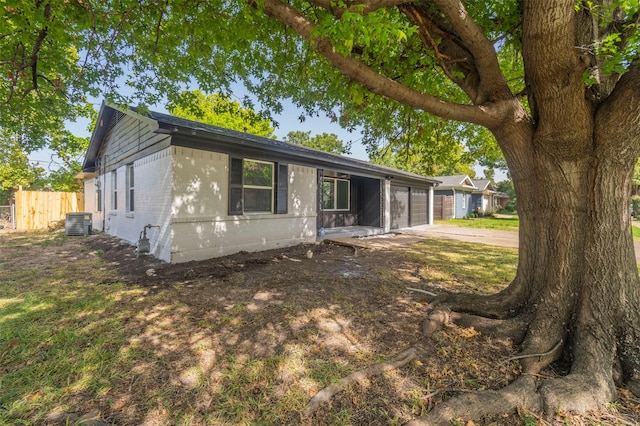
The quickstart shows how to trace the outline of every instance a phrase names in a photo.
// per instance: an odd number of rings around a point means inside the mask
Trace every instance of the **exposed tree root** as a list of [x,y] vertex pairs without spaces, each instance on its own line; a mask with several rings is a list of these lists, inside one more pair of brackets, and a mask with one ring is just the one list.
[[309,416],[318,409],[320,405],[329,401],[335,395],[342,391],[350,385],[356,382],[362,382],[370,377],[384,373],[384,372],[399,368],[417,358],[417,349],[413,347],[398,355],[393,361],[375,364],[364,369],[357,371],[326,387],[320,391],[311,399],[302,412],[303,416]]
[[447,309],[438,309],[433,311],[423,323],[422,331],[427,337],[431,337],[433,333],[450,324],[454,324],[464,327],[472,327],[487,336],[502,338],[507,338],[518,344],[523,341],[527,328],[527,324],[516,319],[503,320],[487,318],[480,316],[460,313],[451,311]]
[[429,303],[431,308],[437,308],[444,306],[454,311],[478,315],[488,318],[501,319],[512,318],[521,309],[523,297],[520,295],[509,290],[511,287],[495,294],[488,295],[461,293],[447,293],[435,295],[425,294],[421,297],[425,298]]
[[539,411],[542,407],[542,400],[536,392],[536,378],[527,375],[521,377],[501,390],[495,391],[486,391],[475,393],[468,393],[442,403],[437,406],[426,415],[407,423],[407,426],[417,426],[450,425],[452,420],[459,418],[466,419],[476,419],[482,417],[512,412],[519,408],[535,411]]
[[539,392],[542,397],[543,405],[543,412],[548,415],[557,412],[572,412],[582,414],[587,413],[588,411],[600,409],[605,406],[608,402],[615,400],[617,392],[612,380],[600,379],[598,374],[579,374],[573,373],[568,376],[546,381],[540,386]]

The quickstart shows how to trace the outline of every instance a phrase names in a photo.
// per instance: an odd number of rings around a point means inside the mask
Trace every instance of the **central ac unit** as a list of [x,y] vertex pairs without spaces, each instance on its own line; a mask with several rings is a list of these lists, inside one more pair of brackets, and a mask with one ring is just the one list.
[[69,236],[73,236],[90,235],[92,230],[92,214],[84,212],[79,212],[75,213],[67,213],[65,223],[65,235]]

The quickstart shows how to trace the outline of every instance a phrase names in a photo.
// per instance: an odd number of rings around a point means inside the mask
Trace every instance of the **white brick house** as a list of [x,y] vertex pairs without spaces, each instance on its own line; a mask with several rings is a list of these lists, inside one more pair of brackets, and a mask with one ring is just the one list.
[[166,262],[181,262],[216,257],[241,251],[257,251],[315,241],[323,231],[352,230],[369,234],[383,233],[395,229],[432,223],[433,187],[438,181],[413,174],[307,148],[153,112],[144,115],[103,104],[84,162],[82,175],[85,180],[85,211],[92,212],[93,227],[136,245],[146,225],[158,225],[146,229],[151,254]]

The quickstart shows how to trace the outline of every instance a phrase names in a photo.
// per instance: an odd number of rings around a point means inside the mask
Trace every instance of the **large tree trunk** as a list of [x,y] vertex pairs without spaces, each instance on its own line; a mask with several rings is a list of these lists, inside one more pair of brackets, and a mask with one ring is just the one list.
[[[533,132],[527,144],[525,132],[496,132],[497,139],[508,148],[504,151],[511,168],[518,197],[520,217],[520,259],[516,278],[506,290],[494,296],[451,295],[440,299],[453,310],[475,315],[467,317],[454,317],[466,325],[477,325],[479,329],[494,333],[501,328],[489,327],[480,317],[500,318],[501,322],[515,320],[525,328],[522,334],[513,333],[513,328],[505,327],[506,335],[523,337],[520,342],[522,355],[537,355],[521,359],[524,373],[536,374],[558,359],[572,367],[566,376],[537,385],[523,381],[513,387],[519,392],[528,387],[529,398],[517,400],[517,404],[552,414],[559,410],[581,412],[601,408],[616,397],[616,386],[625,384],[639,396],[640,392],[640,290],[629,211],[632,173],[640,148],[639,132],[628,129],[637,127],[638,117],[637,104],[640,100],[640,71],[634,70],[623,77],[607,101],[583,120],[576,114],[548,118],[547,125],[554,130],[551,136],[544,132]],[[416,424],[446,420],[448,414],[463,409],[472,416],[471,402],[465,398],[442,405]],[[509,150],[518,135],[532,150]],[[513,391],[505,390],[504,404],[513,397]],[[485,403],[476,406],[478,413],[487,412]]]

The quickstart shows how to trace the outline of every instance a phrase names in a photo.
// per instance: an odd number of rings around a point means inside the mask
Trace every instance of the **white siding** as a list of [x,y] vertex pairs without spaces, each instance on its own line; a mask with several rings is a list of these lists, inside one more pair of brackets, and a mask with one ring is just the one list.
[[268,214],[228,216],[228,207],[229,156],[223,154],[178,147],[172,147],[173,158],[172,165],[173,172],[172,233],[171,262],[183,262],[193,260],[201,260],[231,254],[242,250],[249,251],[256,251],[294,245],[304,242],[314,242],[316,237],[316,169],[289,164],[288,171],[288,214]]
[[[150,124],[139,119],[128,115],[117,114],[114,118],[121,117],[117,123],[107,133],[105,146],[101,156],[103,162],[102,167],[106,172],[110,172],[114,167],[121,167],[128,158],[145,149],[153,146],[168,138],[169,136],[152,132]],[[118,190],[124,190],[125,186],[119,187]],[[122,180],[123,186],[126,181]]]
[[96,184],[98,182],[102,183],[102,179],[99,175],[84,182],[84,211],[92,213],[92,229],[95,231],[102,231],[104,205],[102,212],[98,211],[97,189]]

